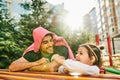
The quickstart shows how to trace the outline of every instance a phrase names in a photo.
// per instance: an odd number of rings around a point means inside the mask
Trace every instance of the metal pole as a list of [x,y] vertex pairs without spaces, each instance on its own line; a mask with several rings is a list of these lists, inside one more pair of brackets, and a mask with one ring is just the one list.
[[112,57],[112,51],[111,44],[110,35],[108,35],[107,38],[108,50],[109,56],[109,60],[110,66],[113,66]]
[[115,47],[114,42],[114,38],[112,38],[112,40],[113,52],[115,55]]
[[96,45],[99,45],[100,43],[99,34],[96,34],[95,37],[96,41]]

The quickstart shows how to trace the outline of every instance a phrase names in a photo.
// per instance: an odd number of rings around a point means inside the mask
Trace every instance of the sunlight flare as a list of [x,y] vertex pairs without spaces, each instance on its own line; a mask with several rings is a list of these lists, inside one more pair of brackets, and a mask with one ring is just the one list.
[[69,28],[70,26],[70,29],[74,31],[74,30],[79,29],[80,26],[82,22],[82,18],[81,20],[80,16],[78,16],[78,14],[73,13],[69,13],[66,18],[65,20],[65,24],[66,23]]

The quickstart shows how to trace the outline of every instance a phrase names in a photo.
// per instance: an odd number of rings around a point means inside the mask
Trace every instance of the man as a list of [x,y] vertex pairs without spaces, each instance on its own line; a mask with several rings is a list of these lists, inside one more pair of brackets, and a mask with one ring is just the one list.
[[55,61],[51,61],[51,57],[55,54],[59,54],[60,55],[64,57],[62,58],[68,59],[66,58],[74,59],[73,53],[72,52],[69,46],[65,40],[64,38],[60,37],[59,37],[53,33],[51,32],[50,32],[42,27],[39,27],[35,29],[34,28],[33,33],[34,43],[27,48],[24,52],[21,58],[17,59],[17,60],[12,62],[9,67],[9,71],[26,71],[24,70],[33,71],[47,71],[45,72],[49,71],[52,72],[57,71],[57,70],[60,65],[61,64],[56,63]]

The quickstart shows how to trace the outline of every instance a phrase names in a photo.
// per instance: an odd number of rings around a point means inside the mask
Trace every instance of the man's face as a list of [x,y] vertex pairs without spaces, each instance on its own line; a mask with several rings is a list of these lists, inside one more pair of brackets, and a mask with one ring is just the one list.
[[42,54],[52,54],[54,50],[53,49],[53,43],[54,45],[52,36],[48,35],[44,37],[42,42],[41,45],[40,50]]

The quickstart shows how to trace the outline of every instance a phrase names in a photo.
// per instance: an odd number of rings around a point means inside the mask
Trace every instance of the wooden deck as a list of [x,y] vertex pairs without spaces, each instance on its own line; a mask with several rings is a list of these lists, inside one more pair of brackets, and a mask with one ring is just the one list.
[[62,74],[55,72],[10,72],[7,70],[1,69],[0,72],[0,80],[120,80],[120,75],[108,74],[103,74],[91,76],[90,75],[86,75],[72,76],[68,74]]

